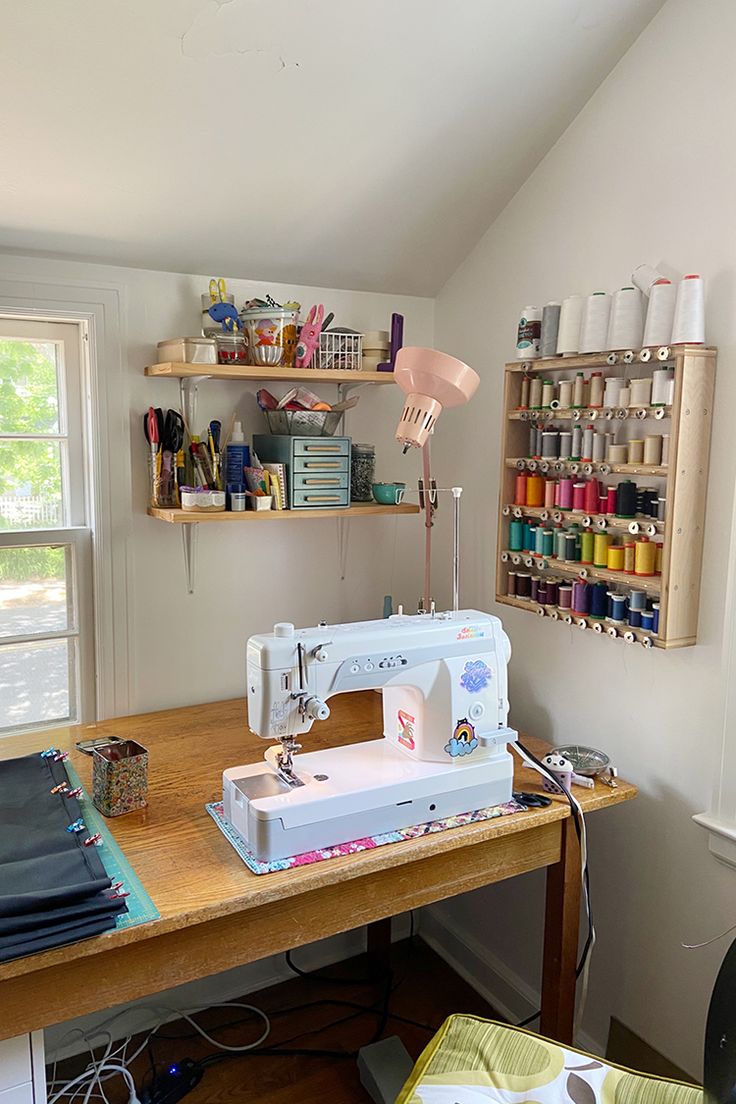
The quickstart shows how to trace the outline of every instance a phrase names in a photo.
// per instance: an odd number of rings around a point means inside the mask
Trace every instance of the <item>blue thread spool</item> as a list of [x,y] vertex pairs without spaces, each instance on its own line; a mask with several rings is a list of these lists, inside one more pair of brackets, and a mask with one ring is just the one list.
[[512,551],[522,551],[523,547],[524,527],[523,521],[519,519],[510,520],[509,529],[509,549]]
[[590,612],[590,617],[598,619],[603,619],[606,617],[608,608],[608,596],[607,587],[604,582],[597,582],[591,589]]
[[628,616],[629,625],[633,628],[637,628],[641,626],[641,611],[638,609],[632,609],[630,606]]
[[530,523],[528,530],[528,542],[525,546],[525,550],[534,553],[536,548],[536,535],[538,526]]
[[533,546],[531,543],[532,538],[530,534],[532,526],[528,520],[523,521],[523,532],[522,551],[530,551]]
[[660,603],[655,601],[652,605],[652,616],[653,614],[652,632],[657,634],[659,630]]
[[545,529],[543,532],[543,541],[542,554],[546,557],[552,557],[554,554],[554,532],[550,529]]
[[613,623],[620,624],[624,623],[626,618],[626,599],[625,595],[621,595],[610,592],[609,595],[611,602],[611,606],[610,619]]
[[654,612],[643,610],[640,615],[641,619],[641,628],[645,631],[653,631],[654,617]]
[[642,591],[632,590],[629,594],[629,608],[641,611],[642,610],[646,609],[646,593]]
[[542,526],[538,526],[535,535],[535,553],[539,555],[544,555],[544,530]]

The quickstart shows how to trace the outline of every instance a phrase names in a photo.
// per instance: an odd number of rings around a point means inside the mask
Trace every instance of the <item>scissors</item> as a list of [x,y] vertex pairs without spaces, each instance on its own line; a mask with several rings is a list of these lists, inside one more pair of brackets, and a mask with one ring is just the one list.
[[160,495],[162,503],[172,505],[176,503],[175,482],[175,463],[177,454],[183,445],[185,429],[182,415],[177,410],[169,409],[163,421],[163,429],[160,437],[162,454]]
[[543,808],[548,806],[552,803],[550,798],[541,794],[530,792],[521,791],[512,793],[513,799],[529,808]]

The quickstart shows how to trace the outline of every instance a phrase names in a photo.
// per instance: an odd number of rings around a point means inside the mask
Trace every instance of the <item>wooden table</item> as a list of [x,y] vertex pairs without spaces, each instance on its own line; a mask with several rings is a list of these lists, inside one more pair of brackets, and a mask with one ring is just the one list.
[[[248,731],[244,700],[238,699],[1,740],[0,758],[9,758],[54,744],[72,750],[76,739],[111,733],[136,739],[149,749],[149,806],[108,823],[161,914],[160,920],[0,965],[0,1039],[17,1036],[66,1019],[136,999],[368,923],[373,949],[379,947],[391,916],[532,870],[547,866],[541,1032],[567,1043],[572,1037],[580,899],[579,851],[567,801],[555,798],[550,806],[280,873],[255,876],[248,870],[204,810],[205,803],[221,798],[221,770],[262,757],[265,744]],[[330,720],[315,725],[308,739],[310,750],[373,738],[382,731],[380,694],[365,692],[334,697]],[[631,799],[637,790],[622,781],[615,790],[597,782],[594,790],[575,790],[586,813]],[[514,785],[517,789],[540,790],[535,773],[519,767]],[[91,759],[73,750],[71,760],[86,785],[90,784]],[[540,741],[525,738],[538,755],[546,748]]]

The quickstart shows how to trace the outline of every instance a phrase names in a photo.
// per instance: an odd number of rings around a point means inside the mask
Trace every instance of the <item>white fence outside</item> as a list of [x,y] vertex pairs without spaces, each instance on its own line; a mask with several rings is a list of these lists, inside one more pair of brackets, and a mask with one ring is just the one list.
[[19,496],[6,494],[0,496],[0,517],[7,528],[48,528],[57,527],[63,525],[61,498],[48,498],[41,496]]

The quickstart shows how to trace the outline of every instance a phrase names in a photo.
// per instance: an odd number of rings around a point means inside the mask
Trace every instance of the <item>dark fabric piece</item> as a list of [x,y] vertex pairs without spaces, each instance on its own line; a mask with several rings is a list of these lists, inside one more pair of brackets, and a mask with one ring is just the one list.
[[71,833],[65,829],[82,815],[79,802],[62,794],[51,794],[51,788],[68,779],[65,765],[36,754],[0,763],[0,918],[23,915],[66,906],[95,895],[111,885],[95,847],[83,847],[83,841],[89,832]]
[[111,930],[115,927],[115,916],[85,921],[77,925],[69,925],[52,935],[46,933],[35,937],[31,937],[14,945],[10,948],[0,950],[0,962],[4,962],[42,951],[65,945]]
[[47,926],[58,924],[67,920],[77,921],[93,919],[105,915],[116,915],[127,910],[124,900],[112,901],[109,893],[102,893],[88,900],[77,902],[68,906],[45,910],[24,915],[0,918],[0,946],[3,937],[41,930]]

